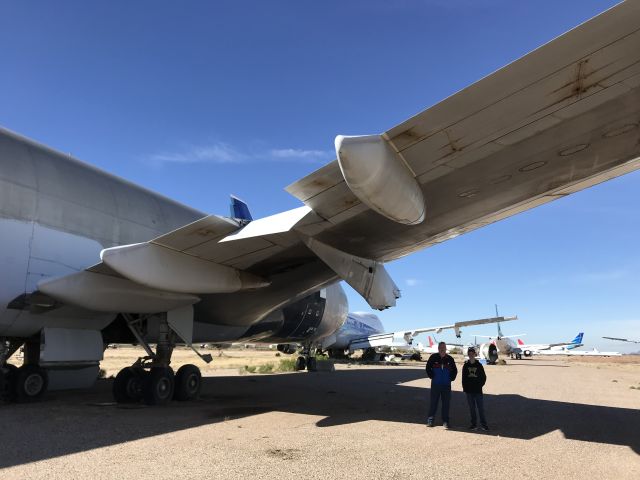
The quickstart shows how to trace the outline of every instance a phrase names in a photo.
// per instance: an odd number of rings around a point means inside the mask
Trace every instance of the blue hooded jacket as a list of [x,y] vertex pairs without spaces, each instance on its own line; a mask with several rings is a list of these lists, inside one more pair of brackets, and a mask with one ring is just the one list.
[[452,381],[457,377],[457,368],[454,359],[448,354],[443,357],[441,357],[439,353],[433,353],[430,357],[426,365],[426,371],[429,378],[432,379],[432,385],[446,386],[450,386]]

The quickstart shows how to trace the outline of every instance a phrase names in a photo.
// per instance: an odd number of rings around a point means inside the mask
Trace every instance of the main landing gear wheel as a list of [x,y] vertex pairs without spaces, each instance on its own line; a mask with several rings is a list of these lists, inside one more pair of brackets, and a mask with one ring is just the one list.
[[143,383],[142,393],[144,402],[148,405],[166,405],[173,397],[175,381],[173,370],[168,367],[152,367],[145,377]]
[[143,380],[146,373],[144,370],[132,367],[128,367],[121,370],[117,375],[113,384],[113,395],[116,402],[121,403],[131,403],[138,402],[142,397]]
[[201,374],[200,370],[196,365],[188,364],[179,368],[175,376],[174,397],[175,400],[181,401],[194,400],[199,394],[201,386]]
[[314,357],[309,357],[307,360],[307,370],[310,371],[316,371],[317,369],[317,359]]
[[304,356],[300,356],[296,358],[295,369],[298,371],[305,370],[307,364],[306,360]]
[[43,396],[46,391],[48,384],[48,376],[46,370],[36,365],[24,365],[15,371],[14,390],[15,400],[19,402],[30,402],[38,400]]

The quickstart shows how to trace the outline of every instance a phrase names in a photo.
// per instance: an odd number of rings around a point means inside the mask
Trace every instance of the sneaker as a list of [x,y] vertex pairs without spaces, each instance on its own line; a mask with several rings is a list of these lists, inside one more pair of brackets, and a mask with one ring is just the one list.
[[433,421],[433,417],[429,417],[427,420],[427,427],[433,427],[434,425]]
[[477,426],[475,424],[471,424],[468,428],[470,430],[477,430]]
[[488,431],[489,429],[490,428],[486,425],[482,425],[481,427],[483,431]]
[[450,428],[449,423],[447,422],[443,422],[443,427],[445,430],[449,430]]

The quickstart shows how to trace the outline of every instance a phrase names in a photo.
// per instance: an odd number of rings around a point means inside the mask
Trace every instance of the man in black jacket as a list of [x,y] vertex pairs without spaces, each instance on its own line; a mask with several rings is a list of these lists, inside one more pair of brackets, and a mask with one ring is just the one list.
[[476,406],[480,419],[481,428],[486,431],[488,428],[485,416],[483,404],[483,395],[482,388],[486,381],[486,376],[482,364],[476,360],[476,352],[474,347],[469,347],[468,352],[469,360],[464,363],[462,373],[462,382],[463,390],[466,394],[471,416],[471,422],[470,429],[474,431],[477,427]]
[[449,407],[451,395],[451,382],[457,377],[457,369],[454,359],[446,353],[446,343],[441,341],[438,345],[438,352],[431,355],[426,365],[426,370],[427,376],[431,379],[430,400],[430,405],[427,423],[427,427],[433,427],[434,423],[434,417],[437,410],[439,399],[442,398],[442,413],[443,427],[449,430]]

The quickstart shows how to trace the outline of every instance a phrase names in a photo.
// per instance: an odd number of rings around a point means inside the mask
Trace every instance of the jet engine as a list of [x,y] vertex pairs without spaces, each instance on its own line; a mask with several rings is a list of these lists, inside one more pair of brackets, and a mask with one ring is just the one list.
[[317,340],[331,335],[340,328],[347,318],[348,310],[348,303],[347,298],[341,286],[336,283],[292,303],[267,315],[263,320],[251,326],[243,336],[243,340],[259,341],[263,343],[278,343],[277,349],[284,353],[293,353],[292,349],[298,344],[311,340]]
[[533,354],[534,353],[530,350],[523,350],[523,352],[522,352],[525,357],[531,357]]
[[498,350],[495,344],[491,343],[483,344],[479,348],[480,357],[486,359],[489,364],[495,364],[498,359]]

